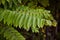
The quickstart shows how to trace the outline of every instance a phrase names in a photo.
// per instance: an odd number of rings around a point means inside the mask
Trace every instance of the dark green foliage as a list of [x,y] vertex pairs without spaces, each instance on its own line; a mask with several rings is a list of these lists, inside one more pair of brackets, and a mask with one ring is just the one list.
[[22,5],[26,5],[30,7],[34,7],[32,8],[37,7],[38,3],[42,4],[44,8],[45,7],[49,6],[49,0],[0,0],[0,5],[3,4],[4,6],[4,8],[15,8],[13,7],[17,8],[15,7]]
[[[10,26],[6,27],[8,26],[0,26],[0,35],[4,35],[4,36],[6,39],[7,40],[25,40],[25,38],[16,30],[12,27]],[[1,36],[1,37],[2,37],[3,36]]]
[[[50,11],[45,9],[44,7],[45,7],[49,6],[49,0],[0,0],[0,6],[3,6],[2,8],[0,7],[0,22],[2,22],[8,26],[1,26],[0,29],[0,35],[2,35],[1,38],[3,35],[3,39],[5,36],[6,40],[25,40],[25,38],[19,33],[21,32],[19,32],[15,29],[13,28],[15,27],[16,28],[19,27],[21,29],[22,28],[26,30],[27,31],[29,31],[31,27],[32,32],[34,33],[35,31],[35,33],[39,32],[39,29],[44,27],[45,26],[56,26],[57,24],[53,17],[50,13]],[[42,7],[39,5],[40,3],[43,7]],[[11,26],[13,25],[14,27]]]

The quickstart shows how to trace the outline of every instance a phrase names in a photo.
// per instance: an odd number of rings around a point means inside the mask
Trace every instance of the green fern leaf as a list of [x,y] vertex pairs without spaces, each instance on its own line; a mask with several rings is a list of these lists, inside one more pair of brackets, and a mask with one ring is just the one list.
[[26,30],[29,30],[32,25],[32,13],[29,13],[30,16],[27,22],[27,26],[29,28]]
[[[5,10],[2,14],[2,15],[4,19],[4,24],[8,21],[6,20],[8,16],[10,11],[8,10],[9,11]],[[7,15],[7,13],[8,13],[8,14]]]
[[55,20],[52,22],[52,26],[56,27],[57,26],[57,22]]
[[19,25],[19,21],[22,15],[22,13],[20,11],[19,14],[16,19],[16,26],[18,26]]
[[2,32],[4,36],[7,40],[25,40],[25,38],[17,31],[12,27],[11,26],[7,27],[9,26],[1,27],[0,25],[0,36]]
[[16,17],[17,18],[19,14],[16,12],[15,13],[13,23],[13,25],[17,27],[16,21]]
[[27,25],[28,19],[30,15],[29,16],[29,12],[27,12],[25,18],[23,28],[24,26],[24,30],[25,28],[28,32],[29,28]]
[[46,11],[46,14],[48,18],[46,19],[50,20],[54,20],[54,19],[50,13],[49,15]]
[[22,14],[22,16],[19,22],[19,27],[21,28],[23,25],[24,19],[26,14],[25,13],[24,11]]
[[53,23],[49,20],[46,20],[46,25],[51,26],[52,24]]
[[7,18],[7,23],[8,25],[13,23],[10,22],[12,22],[11,19],[13,14],[11,13],[13,12],[10,12]]
[[40,26],[42,29],[45,24],[45,19],[41,19],[40,22]]
[[32,32],[37,32],[36,27],[37,26],[36,23],[37,23],[36,20],[36,14],[33,13],[32,15],[33,15],[32,27],[31,26]]
[[[1,10],[0,19],[2,21],[3,20],[4,22],[4,24],[7,23],[8,25],[12,25],[16,27],[19,27],[19,28],[24,28],[25,30],[29,31],[30,27],[33,32],[38,32],[38,30],[39,28],[43,28],[45,24],[45,26],[54,26],[52,24],[54,20],[51,14],[50,15],[48,11],[46,11],[45,9],[29,9],[28,11],[26,7],[24,8],[22,7],[23,9],[20,10],[20,11],[11,11],[11,10],[5,10],[3,11],[3,10]],[[50,18],[50,16],[52,17]],[[26,8],[26,9],[25,9]],[[55,25],[55,24],[54,25]],[[38,26],[38,27],[37,27]]]

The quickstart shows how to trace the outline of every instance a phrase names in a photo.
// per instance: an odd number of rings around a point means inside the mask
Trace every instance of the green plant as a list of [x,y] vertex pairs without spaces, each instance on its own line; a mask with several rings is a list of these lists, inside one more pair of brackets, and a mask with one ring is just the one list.
[[[39,29],[44,27],[44,26],[56,26],[57,23],[56,23],[56,21],[54,20],[53,16],[50,14],[50,11],[46,10],[45,8],[41,8],[41,7],[37,8],[37,5],[39,1],[44,7],[48,6],[49,4],[48,0],[45,2],[45,0],[44,0],[43,1],[41,0],[41,2],[39,0],[37,1],[37,0],[34,1],[34,0],[32,1],[32,0],[19,0],[17,1],[17,0],[0,0],[0,4],[2,4],[4,6],[4,8],[0,8],[0,22],[3,22],[4,25],[6,26],[3,26],[2,25],[0,26],[0,34],[3,35],[6,38],[6,40],[25,40],[25,38],[16,29],[14,29],[14,27],[16,28],[19,27],[21,29],[22,28],[25,29],[26,31],[29,31],[31,27],[32,32],[35,32],[36,33],[36,32],[39,32]],[[29,3],[27,3],[29,1]],[[32,3],[34,3],[33,5]],[[34,6],[33,8],[32,6]],[[13,10],[13,9],[15,9]],[[14,25],[12,26],[12,25]],[[13,27],[13,26],[15,26]],[[26,3],[27,3],[27,4]],[[8,6],[9,5],[9,6]]]

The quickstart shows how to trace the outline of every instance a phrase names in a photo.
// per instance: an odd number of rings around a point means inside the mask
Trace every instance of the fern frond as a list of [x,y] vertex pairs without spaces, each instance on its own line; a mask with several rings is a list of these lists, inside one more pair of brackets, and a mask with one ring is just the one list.
[[[0,0],[0,5],[3,4],[4,8],[6,5],[6,7],[11,8],[14,6],[15,7],[20,5],[21,4],[27,5],[25,4],[27,3],[29,7],[35,7],[38,3],[38,2],[44,6],[45,7],[49,6],[49,0]],[[31,1],[28,3],[26,2]],[[7,5],[7,4],[8,4],[9,5]]]
[[3,34],[6,39],[9,40],[25,40],[25,38],[21,35],[23,34],[21,34],[16,30],[12,27],[10,26],[0,26],[0,35]]
[[[23,8],[23,10],[21,8],[20,11],[11,11],[11,10],[1,10],[1,12],[0,12],[0,20],[2,21],[3,19],[4,23],[7,23],[8,25],[14,25],[15,27],[18,27],[19,26],[19,28],[23,28],[28,31],[28,32],[29,30],[31,28],[33,32],[36,32],[36,31],[38,32],[38,30],[39,28],[43,28],[43,26],[53,26],[56,25],[56,21],[55,24],[53,25],[54,19],[51,14],[49,13],[50,12],[44,9],[30,9],[29,8],[27,9],[27,7]],[[26,9],[25,9],[26,8]],[[38,27],[37,27],[38,26]]]

